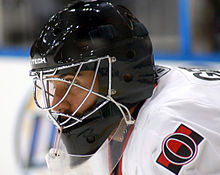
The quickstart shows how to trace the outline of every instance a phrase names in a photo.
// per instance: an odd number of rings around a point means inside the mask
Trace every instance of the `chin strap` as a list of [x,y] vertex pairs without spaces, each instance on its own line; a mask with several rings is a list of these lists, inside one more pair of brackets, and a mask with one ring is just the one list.
[[61,125],[60,129],[57,129],[55,140],[54,142],[55,156],[58,156],[58,152],[60,145],[61,137],[63,128]]

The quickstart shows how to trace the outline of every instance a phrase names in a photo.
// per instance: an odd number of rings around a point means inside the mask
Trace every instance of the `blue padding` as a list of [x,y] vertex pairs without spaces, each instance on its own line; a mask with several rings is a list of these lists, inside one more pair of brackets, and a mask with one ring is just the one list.
[[180,52],[186,54],[192,53],[191,52],[191,26],[190,13],[190,9],[189,0],[179,0],[179,27],[180,45]]
[[0,56],[8,56],[23,57],[29,57],[29,48],[0,48]]
[[[218,53],[200,53],[196,54],[188,53],[189,54],[183,53],[160,53],[156,52],[154,55],[156,61],[192,61],[211,62],[220,62],[220,52]],[[11,49],[4,49],[0,48],[0,59],[5,57],[6,56],[11,56],[16,59],[23,59],[29,57],[29,49],[27,48],[19,49],[21,48]]]

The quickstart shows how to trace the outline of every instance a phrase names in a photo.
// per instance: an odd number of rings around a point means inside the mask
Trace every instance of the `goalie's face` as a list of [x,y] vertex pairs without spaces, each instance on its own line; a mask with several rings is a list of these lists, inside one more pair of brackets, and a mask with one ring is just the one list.
[[61,72],[56,69],[48,71],[39,71],[33,73],[34,78],[33,78],[35,86],[34,98],[37,105],[40,109],[47,110],[49,113],[49,117],[57,127],[57,128],[61,128],[62,125],[64,129],[75,125],[91,115],[96,111],[90,110],[97,102],[99,94],[99,84],[98,73],[99,61],[96,66],[96,70],[81,70],[84,68],[86,69],[86,65],[85,68],[81,62],[79,67],[71,67],[67,69],[64,67]]
[[[69,115],[73,114],[76,110],[78,111],[77,112],[75,116],[77,116],[81,115],[85,112],[95,104],[97,99],[97,96],[93,94],[88,94],[89,92],[81,88],[76,86],[72,86],[69,92],[65,98],[59,105],[52,109],[54,111],[62,113]],[[69,87],[69,83],[67,83],[59,81],[52,81],[54,80],[50,81],[51,90],[49,90],[53,93],[53,97],[50,105],[54,106],[61,100],[67,91]],[[87,89],[90,89],[92,84],[94,75],[94,71],[81,71],[78,75],[75,80],[75,83]],[[60,74],[62,75],[57,75],[53,77],[56,78],[60,78],[69,81],[73,82],[71,81],[74,79],[75,75],[70,75]],[[99,86],[98,77],[96,77],[92,91],[94,92],[98,92],[99,90]],[[87,95],[89,95],[84,103],[82,103],[84,99],[85,99]],[[81,103],[82,105],[78,110],[77,110],[80,105]]]

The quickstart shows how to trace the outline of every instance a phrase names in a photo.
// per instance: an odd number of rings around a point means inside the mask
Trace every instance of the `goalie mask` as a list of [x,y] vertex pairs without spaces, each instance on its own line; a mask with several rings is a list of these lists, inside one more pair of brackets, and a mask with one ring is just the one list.
[[[129,109],[152,95],[153,88],[155,83],[155,75],[151,41],[150,40],[146,29],[143,24],[138,21],[129,10],[121,6],[114,6],[110,3],[104,1],[80,2],[71,5],[53,16],[45,26],[31,48],[31,69],[30,74],[33,78],[35,87],[34,94],[34,98],[37,105],[40,109],[48,111],[49,117],[59,130],[62,131],[61,137],[68,155],[68,166],[71,169],[82,164],[88,164],[89,160],[94,154],[98,155],[110,145],[118,145],[116,146],[111,146],[112,150],[118,150],[116,154],[111,155],[111,164],[109,171],[111,172],[120,158],[124,141],[129,127],[134,124],[134,120],[130,114]],[[69,101],[69,108],[67,111],[62,105]],[[72,102],[77,105],[71,106]]]

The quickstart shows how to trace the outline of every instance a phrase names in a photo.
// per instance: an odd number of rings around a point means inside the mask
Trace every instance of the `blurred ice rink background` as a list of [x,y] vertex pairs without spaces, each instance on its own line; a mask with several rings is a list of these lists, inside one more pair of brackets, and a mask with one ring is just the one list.
[[[1,118],[0,137],[1,141],[0,152],[0,174],[9,175],[47,175],[47,170],[45,167],[44,155],[52,144],[54,136],[55,130],[47,120],[44,113],[37,110],[34,105],[31,97],[32,89],[32,81],[29,76],[29,50],[32,43],[45,23],[51,15],[72,1],[68,0],[0,0],[0,78],[1,82],[0,89],[0,100]],[[112,0],[112,2],[124,4],[147,26],[154,46],[155,60],[156,64],[195,67],[204,67],[220,70],[220,0],[140,0]]]

